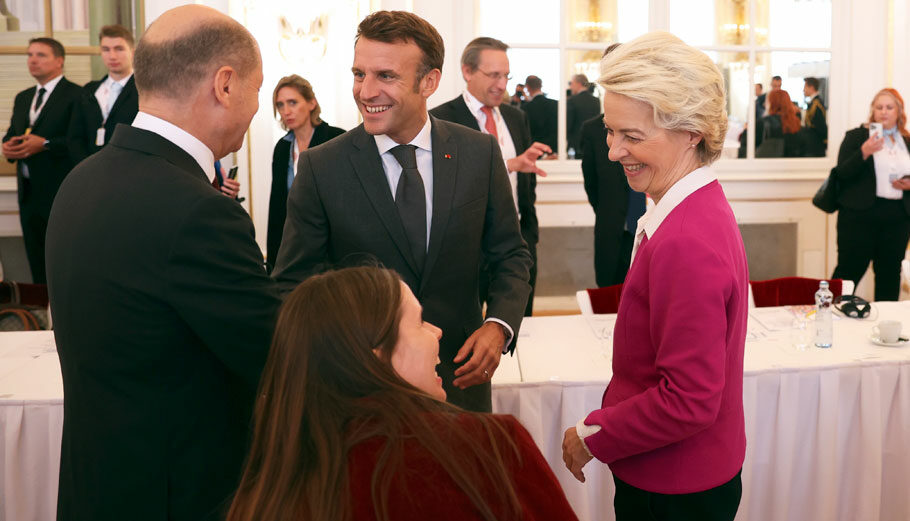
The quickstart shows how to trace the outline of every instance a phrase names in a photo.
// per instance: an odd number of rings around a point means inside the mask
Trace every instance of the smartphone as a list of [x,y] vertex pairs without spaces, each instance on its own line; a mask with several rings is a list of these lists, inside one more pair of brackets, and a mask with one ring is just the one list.
[[237,174],[238,170],[238,166],[234,166],[229,169],[227,176],[228,179],[236,179]]
[[874,122],[869,124],[870,138],[882,139],[883,135],[883,127],[881,123]]

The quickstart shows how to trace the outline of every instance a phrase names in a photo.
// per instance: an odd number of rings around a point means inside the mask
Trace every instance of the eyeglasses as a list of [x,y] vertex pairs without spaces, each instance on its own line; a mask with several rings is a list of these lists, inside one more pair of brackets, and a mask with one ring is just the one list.
[[497,72],[490,73],[478,68],[477,70],[492,80],[498,82],[503,79],[507,81],[511,81],[513,79],[512,76],[507,75],[497,71]]

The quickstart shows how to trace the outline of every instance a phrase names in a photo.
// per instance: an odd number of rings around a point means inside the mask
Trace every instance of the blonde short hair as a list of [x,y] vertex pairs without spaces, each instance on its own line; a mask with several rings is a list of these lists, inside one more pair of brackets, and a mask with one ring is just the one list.
[[662,129],[695,132],[703,137],[696,148],[702,165],[710,164],[721,155],[727,128],[726,96],[723,77],[715,64],[706,54],[686,44],[672,34],[665,32],[651,32],[621,45],[602,59],[599,83],[607,92],[618,94],[646,103],[652,107],[655,125]]

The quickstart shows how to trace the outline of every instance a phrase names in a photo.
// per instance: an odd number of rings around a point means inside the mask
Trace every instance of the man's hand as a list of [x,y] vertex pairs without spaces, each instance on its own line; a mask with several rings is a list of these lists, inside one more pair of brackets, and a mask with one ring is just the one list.
[[896,180],[891,184],[895,189],[902,190],[910,190],[910,176],[904,176]]
[[9,159],[23,159],[29,157],[45,150],[44,145],[45,138],[32,134],[29,134],[13,138],[3,144],[3,154]]
[[454,363],[460,363],[466,359],[469,353],[471,354],[470,360],[455,371],[455,379],[452,384],[462,389],[490,381],[500,361],[502,350],[505,344],[506,336],[502,326],[498,323],[491,321],[485,323],[469,337],[454,359]]
[[547,176],[546,172],[540,169],[536,166],[536,162],[543,154],[552,154],[551,147],[539,142],[534,142],[529,148],[519,155],[514,158],[507,160],[507,168],[509,172],[521,172],[534,173],[543,177]]
[[563,450],[563,459],[567,468],[573,475],[578,480],[583,483],[586,479],[581,469],[593,458],[587,454],[584,443],[578,435],[575,427],[571,427],[565,432],[562,446]]
[[223,177],[223,183],[221,187],[221,190],[224,194],[233,199],[237,197],[239,193],[240,187],[240,182],[235,179],[230,179],[226,177]]

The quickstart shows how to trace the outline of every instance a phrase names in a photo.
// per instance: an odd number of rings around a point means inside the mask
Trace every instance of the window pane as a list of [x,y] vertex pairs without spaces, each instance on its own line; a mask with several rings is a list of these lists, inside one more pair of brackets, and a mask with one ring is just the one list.
[[542,90],[550,99],[560,99],[561,88],[559,76],[559,49],[533,49],[511,48],[508,53],[512,78],[509,82],[508,87],[509,92],[514,92],[517,84],[524,84],[527,76],[535,75],[542,79]]
[[748,120],[748,113],[749,99],[752,94],[749,89],[752,83],[749,77],[749,58],[747,53],[731,53],[707,52],[708,56],[716,63],[723,76],[727,93],[726,109],[728,113],[728,129],[722,155],[725,158],[734,158],[738,157],[741,144],[740,139]]
[[[748,45],[750,40],[749,3],[745,0],[669,0],[669,26],[672,33],[691,45],[699,46],[722,45]],[[758,44],[762,44],[762,28],[757,31]]]
[[[583,82],[577,82],[576,89],[586,88],[567,98],[566,117],[566,124],[567,154],[569,159],[581,159],[578,137],[581,126],[587,120],[598,116],[602,111],[602,88],[596,84],[599,74],[602,50],[574,50],[568,52],[568,59],[566,63],[566,77],[569,81],[569,90],[573,88],[572,78],[581,73],[586,78],[578,78]],[[572,96],[578,96],[574,101]]]
[[57,31],[83,31],[87,32],[89,28],[89,21],[88,4],[86,0],[52,0],[52,24],[56,38]]
[[[763,52],[756,54],[755,82],[763,84],[770,91],[776,87],[771,81],[775,75],[781,78],[781,89],[786,91],[791,101],[799,107],[798,116],[801,122],[800,137],[800,156],[812,157],[824,155],[826,147],[827,132],[823,131],[827,128],[828,87],[831,53],[792,52]],[[811,77],[816,78],[819,83],[818,99],[822,102],[823,110],[816,107],[810,108],[811,102],[804,92],[805,79]]]
[[6,0],[7,12],[0,12],[0,46],[25,46],[31,38],[43,36],[45,31],[44,6],[43,1],[29,0]]
[[525,0],[519,4],[511,2],[495,1],[478,2],[478,36],[487,36],[496,38],[509,43],[528,43],[559,44],[559,38],[560,2],[549,0]]
[[765,26],[769,31],[769,45],[780,47],[829,47],[831,43],[832,9],[830,0],[758,0],[757,11],[759,20],[758,27]]
[[594,42],[606,44],[617,42],[628,41],[648,31],[648,3],[640,0],[569,0],[569,40],[575,42]]

